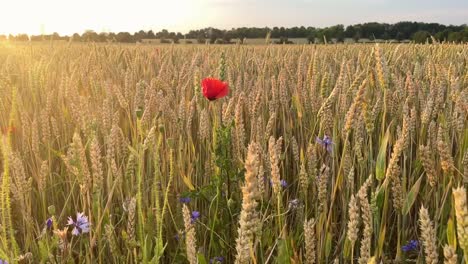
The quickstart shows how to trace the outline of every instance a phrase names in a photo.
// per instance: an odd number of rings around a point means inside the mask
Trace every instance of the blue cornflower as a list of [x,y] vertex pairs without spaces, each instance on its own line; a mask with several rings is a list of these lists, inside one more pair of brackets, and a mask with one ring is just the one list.
[[[285,188],[287,187],[287,183],[286,180],[282,179],[281,181],[280,179],[280,187],[281,185],[284,189]],[[273,185],[273,182],[271,178],[269,181],[270,185]]]
[[418,240],[410,240],[406,245],[402,246],[402,251],[406,252],[413,251],[417,250],[418,248],[419,243]]
[[181,203],[186,204],[190,203],[191,202],[191,198],[189,197],[180,197],[179,200]]
[[211,259],[210,260],[210,264],[223,263],[224,261],[224,257],[220,256],[216,256],[218,257],[215,257]]
[[283,178],[280,182],[280,185],[285,188],[287,187],[287,183]]
[[46,221],[46,225],[47,229],[51,229],[53,224],[53,220],[52,217],[48,218]]
[[68,226],[73,226],[72,235],[78,236],[79,235],[84,233],[88,233],[90,230],[90,225],[88,219],[89,218],[83,214],[85,213],[77,213],[76,221],[75,221],[70,217],[68,217]]
[[333,143],[331,139],[331,138],[326,135],[324,135],[323,139],[321,139],[318,137],[316,138],[316,142],[321,145],[330,153],[332,152],[332,147]]
[[192,211],[191,216],[191,222],[194,223],[200,216],[200,212],[198,211]]

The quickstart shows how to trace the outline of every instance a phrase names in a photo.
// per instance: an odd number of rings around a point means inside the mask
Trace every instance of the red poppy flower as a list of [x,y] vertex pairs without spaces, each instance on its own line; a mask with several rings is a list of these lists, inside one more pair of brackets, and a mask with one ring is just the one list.
[[202,90],[204,97],[211,101],[214,100],[224,97],[229,94],[229,88],[227,83],[217,79],[213,78],[206,78],[202,80]]

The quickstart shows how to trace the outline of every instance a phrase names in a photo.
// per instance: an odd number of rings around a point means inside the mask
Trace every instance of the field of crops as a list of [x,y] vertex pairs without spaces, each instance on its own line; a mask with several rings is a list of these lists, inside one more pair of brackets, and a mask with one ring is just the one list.
[[[465,187],[468,182],[468,45],[437,44],[431,45],[404,44],[269,46],[214,45],[162,46],[71,44],[50,43],[29,45],[0,44],[0,124],[1,128],[0,259],[13,263],[357,263],[465,263],[468,258],[468,211]],[[210,101],[203,96],[201,84],[206,76],[225,80],[231,92],[226,97]]]

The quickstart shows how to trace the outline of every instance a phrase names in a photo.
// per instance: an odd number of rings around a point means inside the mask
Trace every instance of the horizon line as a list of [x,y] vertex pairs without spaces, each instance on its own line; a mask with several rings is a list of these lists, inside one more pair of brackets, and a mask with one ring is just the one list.
[[[416,21],[406,20],[402,20],[394,23],[388,22],[384,22],[372,21],[349,24],[340,23],[327,25],[322,27],[309,25],[281,26],[251,26],[229,27],[225,27],[207,26],[184,30],[180,30],[169,29],[168,27],[164,28],[157,29],[154,27],[149,28],[145,27],[135,31],[130,31],[112,30],[108,28],[102,28],[100,31],[95,29],[84,29],[80,32],[66,33],[62,33],[55,31],[47,32],[43,32],[39,34],[32,34],[24,32],[0,32],[0,35],[9,35],[16,36],[25,34],[31,36],[52,35],[56,33],[62,36],[71,36],[76,33],[81,35],[86,32],[91,31],[99,34],[102,33],[117,33],[121,32],[136,33],[140,31],[148,32],[152,31],[155,33],[165,30],[176,33],[187,34],[191,31],[201,30],[210,28],[222,30],[230,30],[244,28],[253,28],[264,29],[283,28],[287,29],[294,28],[299,28],[303,27],[307,29],[308,28],[323,29],[339,25],[343,25],[344,27],[374,23],[381,24],[395,25],[395,24],[407,22],[413,23],[436,24],[442,25],[448,27],[452,26],[457,27],[464,26],[468,26],[468,23],[456,24],[448,24],[437,22]],[[39,26],[43,29],[44,25]]]

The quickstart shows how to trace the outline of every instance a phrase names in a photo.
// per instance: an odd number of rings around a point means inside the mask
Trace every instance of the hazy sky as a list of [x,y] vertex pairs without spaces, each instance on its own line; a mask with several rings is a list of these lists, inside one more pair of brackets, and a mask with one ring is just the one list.
[[89,28],[98,32],[105,31],[126,31],[133,32],[141,29],[158,31],[164,28],[174,31],[185,32],[190,29],[196,29],[209,26],[221,28],[228,28],[244,26],[309,26],[320,27],[341,24],[346,25],[371,21],[384,22],[412,21],[435,22],[446,24],[461,24],[468,23],[468,0],[172,0],[168,1],[158,0],[19,0],[0,0],[0,33],[23,33],[34,34],[58,32],[61,34],[80,33]]

